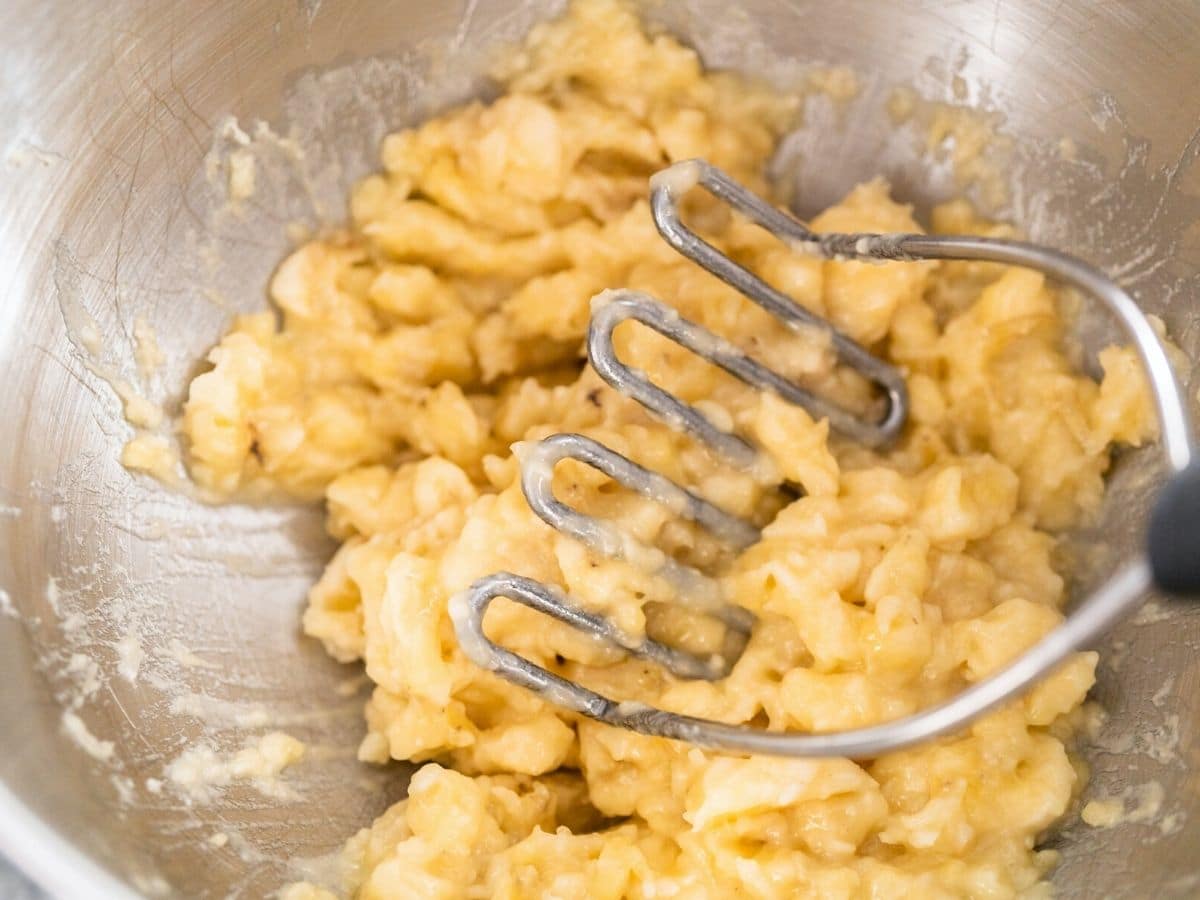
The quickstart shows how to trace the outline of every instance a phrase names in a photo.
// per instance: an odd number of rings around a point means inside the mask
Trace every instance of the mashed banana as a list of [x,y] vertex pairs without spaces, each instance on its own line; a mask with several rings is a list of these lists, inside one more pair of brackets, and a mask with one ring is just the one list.
[[[685,211],[718,246],[905,370],[913,399],[911,421],[896,448],[876,453],[844,441],[798,407],[752,391],[636,324],[617,332],[621,357],[761,445],[802,498],[785,503],[776,487],[731,469],[606,386],[582,363],[590,297],[610,286],[645,290],[795,377],[855,401],[863,386],[832,367],[827,348],[799,338],[657,238],[647,206],[647,176],[672,161],[703,156],[762,194],[766,161],[796,113],[796,101],[740,76],[703,70],[695,54],[667,36],[647,36],[631,12],[611,0],[579,0],[563,20],[541,26],[504,65],[500,99],[464,106],[384,141],[383,170],[354,189],[351,227],[303,246],[280,266],[269,291],[279,310],[240,318],[192,385],[184,419],[194,479],[222,493],[273,490],[326,499],[331,533],[343,543],[312,592],[303,627],[341,661],[363,660],[374,683],[361,759],[421,761],[407,796],[345,848],[346,890],[361,898],[1045,897],[1053,852],[1034,849],[1038,835],[1065,812],[1082,779],[1067,750],[1097,657],[1080,653],[1029,694],[956,736],[870,761],[735,758],[610,728],[562,711],[470,664],[455,644],[446,601],[481,575],[505,569],[554,583],[626,627],[712,651],[724,635],[678,611],[670,584],[622,562],[599,558],[541,523],[522,499],[513,445],[560,431],[584,432],[764,526],[762,540],[735,558],[662,509],[572,462],[557,468],[557,496],[719,576],[728,597],[755,612],[759,623],[731,675],[720,683],[681,682],[505,600],[495,602],[486,625],[492,639],[613,696],[734,723],[797,730],[847,729],[910,713],[986,676],[1060,622],[1065,582],[1054,566],[1055,533],[1087,519],[1101,502],[1112,443],[1140,443],[1154,432],[1137,363],[1128,349],[1104,350],[1100,384],[1071,369],[1058,296],[1038,273],[982,263],[863,264],[809,259],[697,197]],[[917,231],[920,227],[880,180],[861,185],[812,223],[817,230]],[[956,201],[933,212],[932,230],[1007,235]],[[292,886],[290,898],[327,896],[315,886]]]

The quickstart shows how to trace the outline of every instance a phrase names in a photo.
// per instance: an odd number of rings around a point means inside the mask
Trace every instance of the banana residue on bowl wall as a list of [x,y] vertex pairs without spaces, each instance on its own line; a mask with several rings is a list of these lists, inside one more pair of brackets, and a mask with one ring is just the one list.
[[[87,724],[86,710],[96,690],[114,675],[131,685],[150,686],[171,699],[167,713],[202,723],[202,736],[191,739],[188,747],[205,747],[211,735],[213,751],[221,766],[236,756],[243,741],[260,739],[262,729],[278,727],[291,716],[260,705],[221,700],[187,687],[188,654],[204,660],[204,650],[173,646],[152,627],[140,622],[133,609],[152,598],[145,594],[128,598],[128,609],[117,604],[100,612],[73,604],[74,588],[56,597],[62,613],[58,620],[68,652],[45,662],[64,686],[64,729],[87,752],[103,763],[111,759],[112,736]],[[129,323],[134,333],[131,356],[141,383],[126,371],[119,376],[104,369],[105,348],[97,346],[95,324],[67,304],[62,312],[76,338],[80,359],[94,363],[92,374],[111,383],[137,433],[131,462],[183,489],[192,490],[181,477],[172,419],[179,398],[152,381],[162,356],[154,326],[144,318]],[[302,141],[281,137],[266,126],[241,129],[233,121],[220,128],[211,154],[213,175],[228,200],[222,216],[252,218],[263,191],[270,206],[271,178],[291,184],[318,180],[309,170]],[[122,802],[145,802],[140,793],[189,792],[171,778],[167,770],[180,755],[163,754],[156,775],[132,787],[126,776],[113,772],[113,786]],[[314,186],[310,205],[316,214],[307,222],[289,218],[274,224],[301,238],[337,213],[328,191]],[[830,85],[828,107],[844,111],[862,92],[862,83],[844,73],[812,76],[811,85]],[[279,862],[278,855],[256,848],[234,829],[207,837],[214,851],[235,852],[244,860]],[[1152,746],[1123,738],[1111,744],[1171,762],[1177,759],[1169,735]],[[1154,792],[1151,786],[1133,785],[1119,792],[1125,805],[1134,810],[1149,809]],[[253,568],[257,563],[237,558],[232,549],[224,560],[220,551],[211,557],[212,564]],[[230,285],[214,283],[207,296],[215,303],[229,305]],[[168,517],[146,526],[147,534],[156,530],[165,538],[180,521]],[[910,123],[914,142],[928,140],[920,131],[931,126],[914,110]],[[221,804],[227,785],[214,785],[211,793],[192,802]],[[281,783],[303,790],[305,762]],[[818,117],[827,96],[820,88],[811,93],[809,107]],[[147,889],[166,890],[148,875]],[[1179,823],[1158,811],[1157,823]],[[76,586],[87,573],[68,573]],[[205,253],[220,254],[217,242]],[[197,680],[190,685],[205,683],[203,668]],[[973,129],[968,114],[962,129]],[[311,81],[310,88],[319,91],[322,84]],[[979,129],[992,128],[989,118]],[[63,270],[72,268],[68,257]]]
[[193,801],[212,801],[216,796],[216,788],[224,787],[236,780],[251,780],[258,791],[275,799],[288,800],[293,790],[277,778],[285,769],[301,760],[305,752],[305,745],[291,735],[276,730],[256,739],[247,739],[245,745],[233,755],[223,755],[212,747],[202,744],[190,746],[166,767],[165,773],[170,782],[177,786]]
[[887,111],[896,127],[912,122],[918,133],[925,133],[925,152],[932,157],[945,153],[953,171],[956,182],[962,189],[976,188],[978,199],[985,209],[1001,209],[1010,198],[1006,166],[1011,160],[1013,140],[999,132],[1000,117],[963,104],[964,92],[956,87],[962,79],[955,75],[955,95],[959,104],[924,100],[911,88],[897,87],[888,99]]

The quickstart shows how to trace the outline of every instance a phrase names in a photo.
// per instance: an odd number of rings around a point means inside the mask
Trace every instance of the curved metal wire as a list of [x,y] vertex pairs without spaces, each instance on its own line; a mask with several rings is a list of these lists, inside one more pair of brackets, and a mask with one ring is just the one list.
[[577,539],[601,555],[630,561],[675,583],[682,602],[699,611],[709,613],[740,632],[749,633],[755,618],[748,610],[725,603],[717,583],[691,566],[684,565],[658,550],[644,546],[612,524],[583,513],[559,501],[552,492],[553,470],[558,462],[570,458],[592,466],[627,487],[667,507],[672,512],[698,524],[720,539],[741,549],[755,542],[760,534],[753,525],[727,513],[663,475],[650,471],[593,439],[574,433],[562,433],[550,436],[522,452],[522,490],[532,510],[550,526]]
[[[801,403],[818,417],[828,417],[832,428],[868,447],[881,447],[894,440],[907,420],[909,400],[904,377],[897,368],[882,360],[821,317],[815,315],[704,240],[681,221],[678,205],[684,193],[698,185],[789,245],[811,252],[820,246],[820,239],[800,222],[789,217],[743,187],[719,169],[702,160],[688,160],[656,174],[651,181],[651,212],[658,231],[671,247],[722,280],[790,327],[815,329],[828,334],[839,360],[882,389],[889,403],[883,418],[874,423],[823,399],[808,394]],[[776,379],[798,391],[792,383],[776,375]]]
[[[560,591],[504,572],[480,580],[451,602],[451,616],[463,651],[477,664],[583,715],[648,735],[677,739],[711,749],[788,756],[839,756],[869,758],[961,729],[972,720],[1015,696],[1058,666],[1069,653],[1087,645],[1135,608],[1154,581],[1144,553],[1124,565],[1074,609],[1064,623],[1001,670],[945,702],[890,722],[828,734],[779,733],[680,715],[640,704],[620,703],[556,675],[486,639],[482,626],[484,613],[495,596],[506,596],[634,653],[601,617],[586,618]],[[931,259],[986,260],[1036,269],[1100,302],[1114,315],[1136,348],[1155,400],[1165,464],[1172,474],[1180,473],[1192,462],[1194,451],[1186,405],[1162,345],[1133,299],[1098,269],[1064,253],[1024,242],[966,236],[931,236],[911,234],[815,234],[762,202],[710,164],[695,159],[655,176],[651,201],[665,238],[682,252],[787,321],[800,309],[758,279],[680,225],[675,209],[680,195],[698,184],[805,251],[831,258],[876,261]],[[854,346],[838,346],[842,361],[863,369],[893,397],[888,420],[875,426],[897,432],[903,421],[890,423],[891,414],[906,409],[902,381],[891,384],[887,366],[869,356],[861,360]],[[701,437],[711,423],[687,419],[687,407],[675,398],[657,396],[635,380],[634,386],[665,409],[665,417]],[[601,326],[608,329],[625,313],[650,309],[627,294],[617,296],[616,312],[604,313],[614,302],[600,305]],[[724,345],[684,333],[682,343],[701,355],[715,348],[715,364],[732,362]],[[651,328],[670,319],[652,310]]]

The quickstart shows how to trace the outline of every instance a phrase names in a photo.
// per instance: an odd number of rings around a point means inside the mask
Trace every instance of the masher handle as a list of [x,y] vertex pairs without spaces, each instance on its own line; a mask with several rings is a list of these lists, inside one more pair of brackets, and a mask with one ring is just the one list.
[[1154,581],[1159,588],[1170,594],[1200,596],[1200,459],[1192,461],[1186,468],[1170,477],[1160,492],[1152,510],[1148,532],[1148,554]]

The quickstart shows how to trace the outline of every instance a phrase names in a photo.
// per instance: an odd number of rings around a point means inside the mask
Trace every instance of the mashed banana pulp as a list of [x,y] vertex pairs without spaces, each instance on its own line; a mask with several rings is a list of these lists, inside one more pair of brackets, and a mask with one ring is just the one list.
[[[703,156],[764,195],[764,165],[796,112],[797,100],[730,73],[704,72],[695,54],[667,36],[647,36],[631,12],[611,0],[579,0],[564,19],[541,26],[503,66],[501,98],[460,108],[385,140],[382,173],[363,180],[351,196],[352,226],[302,246],[277,271],[270,292],[280,311],[239,318],[192,385],[184,419],[193,477],[218,492],[276,489],[325,500],[340,548],[311,594],[303,627],[341,661],[363,660],[374,685],[360,758],[423,762],[404,799],[347,844],[345,890],[360,898],[1044,897],[1054,853],[1035,849],[1036,837],[1068,808],[1082,778],[1067,750],[1097,658],[1080,653],[1029,694],[956,736],[866,762],[723,756],[601,725],[560,710],[472,665],[455,645],[446,601],[480,576],[506,569],[556,584],[625,627],[703,651],[720,647],[721,629],[680,612],[670,584],[622,562],[599,558],[542,524],[522,499],[513,445],[565,430],[587,434],[764,526],[762,540],[734,557],[651,502],[617,490],[594,470],[564,462],[555,475],[557,496],[719,577],[727,597],[755,612],[759,623],[729,678],[716,683],[679,681],[504,599],[486,620],[489,636],[535,661],[616,697],[767,729],[839,730],[911,713],[984,677],[1060,622],[1065,582],[1054,566],[1055,535],[1096,511],[1113,442],[1139,443],[1153,433],[1137,362],[1126,348],[1104,350],[1100,384],[1073,370],[1066,357],[1060,298],[1035,272],[977,263],[863,264],[809,259],[697,197],[685,212],[716,245],[905,371],[913,400],[911,421],[896,447],[879,453],[843,441],[799,408],[747,389],[637,324],[616,333],[621,357],[762,447],[800,498],[734,470],[603,384],[582,359],[591,296],[610,286],[643,289],[789,375],[855,402],[863,386],[833,367],[827,348],[800,338],[666,246],[655,233],[647,204],[647,176],[673,161]],[[811,223],[816,230],[915,231],[920,227],[880,180],[861,185]],[[933,230],[1007,235],[958,201],[934,210]],[[327,896],[323,889],[299,884],[287,897]]]

